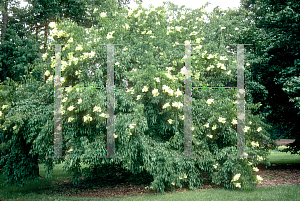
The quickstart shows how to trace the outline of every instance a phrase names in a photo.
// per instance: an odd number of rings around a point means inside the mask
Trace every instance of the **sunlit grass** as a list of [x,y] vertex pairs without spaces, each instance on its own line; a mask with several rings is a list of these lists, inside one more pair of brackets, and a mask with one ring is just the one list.
[[282,152],[278,151],[278,150],[282,150],[287,147],[283,146],[279,146],[277,150],[270,150],[271,154],[268,157],[268,158],[270,161],[270,163],[300,163],[300,156],[296,154],[296,155],[291,154],[290,152],[286,153],[287,152]]

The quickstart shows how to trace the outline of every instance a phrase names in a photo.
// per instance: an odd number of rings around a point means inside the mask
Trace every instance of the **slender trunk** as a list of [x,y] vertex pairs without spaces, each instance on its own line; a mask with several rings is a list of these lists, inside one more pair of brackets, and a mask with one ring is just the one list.
[[[3,7],[4,7],[2,11],[2,23],[3,25],[1,31],[1,42],[2,46],[5,39],[4,37],[5,35],[8,23],[8,4],[7,0],[4,0]],[[7,67],[5,62],[3,58],[2,65],[2,69],[3,73],[1,79],[2,82],[6,79],[7,75]],[[3,48],[3,52],[5,56],[7,53],[7,49],[5,48]]]
[[35,163],[34,171],[34,175],[38,175],[36,176],[41,177],[39,173],[39,169],[38,158],[38,154],[34,155],[33,155],[32,159],[33,158],[34,165]]
[[22,135],[20,139],[20,148],[22,148],[23,153],[27,156],[27,160],[28,159],[30,163],[33,163],[33,168],[30,170],[32,171],[31,174],[37,177],[41,177],[39,173],[38,156],[40,155],[36,154],[31,154],[29,153],[31,148],[31,144],[27,143],[23,135]]
[[38,28],[37,26],[35,32],[36,30],[36,41],[38,41]]
[[[4,156],[8,153],[6,153],[7,150],[6,149],[2,149],[1,153],[0,154],[0,155]],[[1,144],[5,142],[4,137],[4,135],[1,139]]]
[[46,53],[47,41],[47,36],[48,24],[46,24],[44,30],[45,41],[44,42],[44,53]]
[[4,0],[3,7],[4,7],[2,11],[2,21],[3,25],[1,31],[1,39],[4,40],[4,35],[5,35],[8,22],[8,5],[7,0]]

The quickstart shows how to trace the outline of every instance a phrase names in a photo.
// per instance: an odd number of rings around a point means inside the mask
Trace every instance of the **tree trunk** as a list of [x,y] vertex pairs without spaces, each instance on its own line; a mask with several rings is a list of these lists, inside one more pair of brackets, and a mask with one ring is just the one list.
[[[5,156],[7,153],[6,154],[6,149],[2,149],[1,153],[0,154],[1,156]],[[4,141],[4,135],[1,139],[1,143],[0,144],[4,143],[5,139]]]
[[47,43],[47,36],[48,24],[46,24],[44,30],[45,41],[44,42],[44,52],[42,53],[46,53]]
[[31,144],[26,142],[26,141],[23,135],[22,135],[20,139],[20,147],[24,150],[22,150],[25,155],[26,155],[28,160],[29,160],[29,162],[34,164],[32,170],[32,175],[36,175],[34,176],[41,178],[41,176],[39,174],[38,155],[39,156],[38,154],[31,154],[29,153],[31,148]]
[[42,178],[39,173],[39,169],[38,158],[38,154],[34,155],[33,154],[33,158],[32,156],[33,160],[34,164],[35,162],[35,166],[33,172],[34,170],[34,175],[36,175],[40,178]]
[[35,32],[36,30],[36,41],[38,41],[38,28],[37,26]]

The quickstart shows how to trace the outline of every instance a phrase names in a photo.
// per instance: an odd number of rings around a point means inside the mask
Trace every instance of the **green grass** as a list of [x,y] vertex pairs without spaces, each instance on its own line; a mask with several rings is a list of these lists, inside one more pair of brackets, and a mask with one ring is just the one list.
[[277,150],[270,150],[271,154],[268,158],[269,158],[271,164],[272,163],[300,163],[300,156],[298,155],[293,155],[289,153],[291,152],[285,153],[287,152],[282,152],[278,151],[278,150],[282,150],[286,147],[282,146],[279,146]]
[[[288,186],[264,187],[255,189],[255,190],[247,192],[233,190],[217,189],[210,189],[199,191],[187,191],[175,193],[167,193],[164,195],[159,194],[155,195],[146,195],[142,197],[109,198],[105,199],[95,198],[82,198],[66,197],[58,195],[52,196],[46,195],[44,192],[45,189],[58,181],[65,180],[72,177],[62,170],[63,164],[57,164],[53,171],[53,177],[50,179],[42,179],[37,183],[32,181],[26,183],[21,189],[15,186],[7,187],[0,187],[0,200],[20,200],[24,201],[51,200],[102,200],[106,201],[115,200],[130,201],[128,200],[136,201],[141,200],[145,201],[149,200],[164,200],[168,201],[175,200],[223,200],[252,200],[299,200],[300,185]],[[269,157],[271,163],[300,163],[300,156],[282,152],[275,150],[271,150],[271,154]],[[40,166],[40,172],[41,176],[45,177],[45,170],[42,164]],[[0,184],[4,183],[4,177],[0,174]],[[284,147],[278,147],[279,151]]]
[[176,200],[191,201],[197,201],[201,200],[206,201],[214,201],[218,200],[223,201],[231,201],[235,200],[248,201],[258,200],[273,201],[277,201],[285,200],[294,201],[299,200],[300,185],[296,185],[292,186],[285,186],[267,187],[269,188],[261,187],[249,192],[237,191],[233,190],[217,189],[211,189],[200,191],[188,191],[176,193],[170,193],[163,195],[148,195],[141,197],[112,198],[103,199],[99,198],[78,198],[58,196],[53,196],[51,197],[43,195],[39,195],[35,193],[23,194],[15,194],[12,196],[8,196],[12,199],[4,199],[7,200],[34,201],[47,200],[57,201],[68,200],[77,201],[98,200],[109,201],[113,200],[128,201],[172,201]]

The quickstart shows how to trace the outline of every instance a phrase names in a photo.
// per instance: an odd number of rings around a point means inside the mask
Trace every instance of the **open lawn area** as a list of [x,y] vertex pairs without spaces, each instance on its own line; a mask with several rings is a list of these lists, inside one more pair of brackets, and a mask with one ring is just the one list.
[[[270,160],[271,166],[267,168],[260,168],[260,172],[254,173],[261,175],[264,179],[260,185],[253,191],[228,190],[221,188],[207,185],[204,189],[190,190],[186,187],[181,189],[176,189],[176,192],[168,192],[167,190],[165,195],[157,194],[151,191],[145,190],[145,185],[123,184],[116,185],[109,187],[102,187],[96,186],[87,189],[81,188],[73,188],[68,181],[72,177],[62,170],[63,164],[56,165],[53,172],[53,177],[50,179],[41,178],[38,183],[34,182],[29,182],[22,188],[14,187],[0,187],[0,200],[26,200],[30,201],[37,200],[102,200],[121,200],[127,201],[131,200],[135,201],[140,200],[146,201],[159,200],[173,201],[174,200],[223,200],[221,201],[230,200],[273,200],[299,200],[300,194],[300,156],[292,155],[288,153],[283,153],[276,150],[271,150]],[[40,173],[43,178],[45,175],[45,170],[42,164],[40,164]],[[1,174],[0,183],[3,183],[4,179]],[[285,147],[279,147],[280,150]]]

